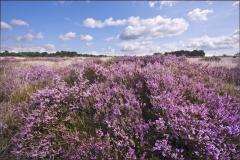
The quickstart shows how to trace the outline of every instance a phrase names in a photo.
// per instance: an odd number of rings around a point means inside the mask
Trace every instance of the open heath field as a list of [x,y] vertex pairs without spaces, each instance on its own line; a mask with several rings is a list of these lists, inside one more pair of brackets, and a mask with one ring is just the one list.
[[[211,59],[211,57],[208,57],[204,58],[187,58],[188,61],[192,63],[207,65],[211,67],[217,67],[232,68],[239,67],[240,65],[240,58],[238,57],[219,57],[215,58],[215,60],[210,61],[212,60]],[[212,59],[214,59],[214,56],[213,58]]]
[[240,160],[240,32],[239,27],[240,0],[189,1],[141,0],[125,0],[121,1],[107,0],[50,0],[25,0],[0,0],[0,160]]
[[240,58],[235,58],[225,67],[220,65],[227,63],[201,61],[197,59],[171,56],[152,56],[134,57],[122,56],[124,57],[103,58],[1,58],[0,63],[0,159],[139,159],[231,159],[236,160],[240,158],[239,151],[240,137],[240,66],[234,63]]

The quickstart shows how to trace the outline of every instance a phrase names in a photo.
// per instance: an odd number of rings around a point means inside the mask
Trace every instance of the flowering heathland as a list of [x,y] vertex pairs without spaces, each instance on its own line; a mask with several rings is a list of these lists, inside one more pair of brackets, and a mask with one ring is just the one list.
[[[16,159],[70,159],[74,160],[83,159],[172,159],[234,159],[240,159],[240,109],[239,76],[240,69],[211,68],[198,64],[190,64],[183,58],[178,58],[170,56],[146,56],[144,57],[118,57],[105,62],[92,60],[74,63],[66,67],[55,69],[43,66],[34,66],[25,68],[20,71],[10,70],[17,74],[7,74],[0,84],[1,88],[2,103],[12,102],[13,96],[8,97],[4,94],[8,91],[10,95],[14,95],[16,90],[22,90],[23,82],[30,88],[36,88],[31,93],[30,98],[14,101],[12,112],[18,121],[8,141],[7,149],[9,154]],[[9,131],[9,126],[1,114],[0,135],[4,138]],[[5,81],[10,78],[15,79],[22,83],[14,83]],[[8,84],[13,90],[5,90]]]

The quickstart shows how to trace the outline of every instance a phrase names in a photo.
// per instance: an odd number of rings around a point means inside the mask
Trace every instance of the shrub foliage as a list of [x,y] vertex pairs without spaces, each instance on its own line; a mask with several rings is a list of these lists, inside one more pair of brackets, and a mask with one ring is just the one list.
[[[63,68],[56,69],[40,66],[35,66],[28,68],[23,68],[18,78],[31,86],[43,85],[36,92],[32,93],[30,100],[18,101],[18,107],[14,104],[12,107],[18,108],[19,117],[19,125],[9,141],[9,153],[17,159],[113,159],[183,159],[231,159],[235,160],[240,159],[239,149],[240,141],[240,117],[239,74],[239,67],[233,70],[218,68],[210,68],[197,64],[190,64],[183,58],[177,58],[173,56],[146,56],[144,57],[118,57],[106,62],[87,61],[75,63]],[[2,118],[1,121],[0,136],[4,137],[9,127]],[[5,89],[1,85],[1,90]]]

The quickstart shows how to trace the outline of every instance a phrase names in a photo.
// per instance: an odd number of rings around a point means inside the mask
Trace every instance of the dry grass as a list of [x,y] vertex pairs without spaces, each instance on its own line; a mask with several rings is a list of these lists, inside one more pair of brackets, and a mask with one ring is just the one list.
[[200,60],[203,58],[187,58],[187,59],[190,63],[194,63],[208,65],[211,67],[219,67],[234,68],[238,66],[240,66],[240,57],[232,58],[234,57],[221,57],[221,61],[208,61]]
[[[93,58],[89,57],[58,57],[36,57],[32,58],[26,57],[10,57],[10,62],[16,63],[14,64],[17,65],[17,63],[18,63],[22,65],[30,65],[28,66],[35,65],[43,65],[50,66],[55,68],[62,67],[66,66],[72,63],[72,62],[76,62],[80,61],[93,59],[105,61],[106,61],[112,58],[110,57]],[[233,68],[239,66],[240,66],[240,57],[232,58],[234,57],[221,57],[221,61],[208,61],[200,60],[203,58],[187,58],[187,60],[191,63],[196,63],[201,64],[208,65],[211,67],[220,67]],[[9,59],[9,57],[0,57],[0,62],[5,60]]]
[[13,63],[15,66],[22,65],[26,66],[39,65],[43,65],[55,68],[64,67],[73,63],[73,62],[77,62],[85,60],[93,60],[93,59],[97,60],[106,61],[112,58],[110,57],[103,57],[99,58],[93,57],[95,58],[89,57],[32,57],[34,58],[26,57],[0,57],[0,63],[6,61],[7,61],[9,65],[9,63]]

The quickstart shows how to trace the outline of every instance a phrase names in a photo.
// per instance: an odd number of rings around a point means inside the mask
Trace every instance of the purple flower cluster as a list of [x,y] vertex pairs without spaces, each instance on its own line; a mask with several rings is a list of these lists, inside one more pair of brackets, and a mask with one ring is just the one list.
[[219,78],[228,83],[231,83],[239,86],[240,84],[240,67],[231,68],[231,69],[226,68],[222,67],[215,67],[215,68],[210,70],[210,74],[214,76],[215,77]]
[[26,81],[32,84],[37,84],[49,82],[52,77],[53,74],[54,76],[54,72],[52,68],[44,66],[45,65],[35,65],[31,66],[31,67],[21,71],[19,74],[19,78],[20,78],[24,81]]
[[[35,80],[34,77],[54,75],[50,84],[32,96],[28,106],[28,111],[22,115],[23,124],[13,139],[14,143],[12,153],[18,159],[70,159],[74,160],[83,159],[174,159],[194,159],[235,160],[240,159],[240,101],[239,97],[227,93],[219,94],[218,87],[215,82],[219,80],[223,83],[231,83],[237,87],[239,79],[234,78],[234,82],[230,81],[225,81],[218,76],[219,69],[213,69],[197,64],[190,64],[183,58],[178,58],[170,56],[147,56],[145,57],[121,57],[113,59],[111,63],[107,62],[97,63],[93,61],[86,61],[73,64],[59,71],[42,73],[36,68],[31,71],[33,77],[27,76],[30,80]],[[235,74],[227,73],[230,78]]]
[[29,66],[31,67],[21,65],[18,67],[10,65],[4,64],[6,65],[0,66],[0,71],[2,68],[3,72],[0,76],[0,102],[5,101],[9,101],[10,98],[13,94],[22,89],[31,87],[35,89],[42,88],[51,82],[53,75],[57,75],[56,71],[55,71],[51,68],[41,65],[37,65]]

